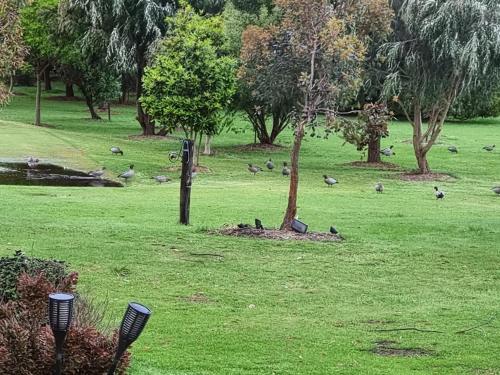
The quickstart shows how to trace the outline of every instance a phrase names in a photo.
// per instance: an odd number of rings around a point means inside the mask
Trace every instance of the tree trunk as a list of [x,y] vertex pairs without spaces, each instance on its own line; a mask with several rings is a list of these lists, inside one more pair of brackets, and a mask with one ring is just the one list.
[[39,70],[36,75],[37,80],[36,85],[36,90],[35,111],[35,126],[41,126],[41,102],[42,82],[42,78],[43,70],[41,71]]
[[284,219],[281,226],[281,230],[291,230],[292,222],[296,216],[297,212],[297,201],[299,177],[299,160],[301,145],[305,132],[305,123],[302,121],[298,126],[295,137],[292,151],[291,156],[291,164],[290,185],[289,192],[288,205],[286,210]]
[[380,153],[381,149],[381,141],[380,137],[374,137],[376,138],[371,137],[368,146],[368,158],[367,162],[370,163],[380,163],[381,161],[381,157]]
[[45,69],[44,74],[44,89],[45,91],[49,91],[52,90],[50,72],[51,72],[51,68],[49,67]]
[[[145,113],[141,104],[140,100],[143,91],[142,86],[144,71],[145,63],[142,59],[138,59],[137,64],[137,87],[136,91],[137,97],[137,119],[143,131],[143,136],[151,136],[155,135],[155,128],[154,121],[151,121],[150,116]],[[136,53],[140,54],[140,50]]]
[[74,93],[73,84],[71,82],[67,82],[65,85],[65,94],[66,98],[74,98],[75,94]]
[[426,156],[426,152],[425,154],[420,148],[416,149],[415,150],[415,154],[417,161],[419,172],[421,174],[427,174],[431,172]]
[[86,96],[85,99],[86,99],[86,103],[90,113],[92,119],[95,120],[101,120],[101,117],[96,113],[92,99]]
[[212,136],[207,135],[205,139],[205,142],[203,155],[210,155],[212,154],[211,151]]
[[420,103],[417,100],[414,105],[414,115],[412,124],[413,128],[413,143],[414,151],[417,161],[419,173],[424,174],[430,173],[430,170],[428,162],[426,158],[427,153],[424,149],[422,131],[422,116]]

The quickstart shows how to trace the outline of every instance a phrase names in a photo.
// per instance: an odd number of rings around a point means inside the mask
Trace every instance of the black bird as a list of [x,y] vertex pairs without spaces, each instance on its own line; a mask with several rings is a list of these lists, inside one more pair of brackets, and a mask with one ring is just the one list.
[[274,164],[270,158],[266,163],[266,167],[271,171],[275,168]]
[[330,229],[330,233],[337,235],[339,233],[335,227],[333,226],[331,226]]
[[435,191],[435,195],[438,200],[440,199],[444,199],[445,195],[445,193],[444,192],[439,190],[437,186],[434,187]]
[[449,148],[448,146],[448,151],[450,151],[452,153],[458,153],[458,150],[456,146],[450,146]]
[[262,221],[259,219],[255,219],[255,225],[256,229],[261,230],[265,229],[264,228],[262,224]]
[[111,147],[110,151],[111,151],[113,155],[115,155],[119,154],[123,156],[123,151],[118,147],[115,146]]
[[494,150],[496,146],[494,144],[492,145],[488,145],[484,147],[483,146],[483,150],[485,150],[489,152],[493,151]]
[[290,176],[290,172],[291,173],[290,169],[287,164],[287,162],[283,162],[283,166],[282,173],[283,176]]
[[250,228],[250,225],[248,224],[241,223],[236,226],[241,229]]

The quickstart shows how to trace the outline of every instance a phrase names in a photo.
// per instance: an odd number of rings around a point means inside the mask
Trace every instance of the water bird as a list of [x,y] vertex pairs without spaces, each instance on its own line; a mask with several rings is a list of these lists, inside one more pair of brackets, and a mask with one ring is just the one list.
[[252,174],[253,172],[254,176],[259,172],[263,171],[261,170],[263,169],[257,166],[251,165],[253,164],[248,164],[248,169]]
[[491,189],[495,194],[500,195],[500,186],[496,186]]
[[458,153],[458,150],[456,146],[450,146],[449,148],[448,146],[448,151],[450,151],[452,153]]
[[323,175],[324,181],[327,185],[331,187],[332,186],[338,183],[339,182],[335,179],[326,175]]
[[285,176],[290,176],[290,172],[291,173],[290,169],[287,164],[287,162],[283,162],[282,175]]
[[171,178],[168,177],[163,175],[158,175],[151,178],[153,179],[160,184],[171,181]]
[[440,190],[439,190],[437,186],[434,187],[435,193],[435,195],[438,200],[440,199],[444,199],[445,195],[445,192]]
[[117,176],[120,178],[126,179],[124,180],[127,182],[129,182],[127,181],[135,176],[134,165],[130,165],[129,169],[128,170],[124,172]]
[[388,157],[397,155],[393,151],[394,146],[392,144],[390,147],[386,148],[381,151],[380,151],[383,155]]
[[489,152],[493,151],[495,149],[496,145],[492,144],[494,145],[488,145],[484,147],[483,146],[483,150],[485,150]]
[[268,170],[272,171],[275,167],[273,161],[272,163],[272,159],[270,159],[266,162],[266,166]]
[[110,151],[111,151],[113,155],[115,155],[119,154],[123,156],[123,151],[118,147],[115,146],[111,147]]
[[32,157],[30,157],[27,162],[29,168],[35,168],[37,167],[39,163],[39,159],[37,157],[36,159]]
[[377,184],[375,186],[375,191],[378,193],[383,193],[384,189],[384,187],[382,183],[381,182],[377,182]]
[[106,168],[107,167],[103,167],[99,170],[97,170],[88,172],[89,175],[96,178],[100,178],[104,175]]

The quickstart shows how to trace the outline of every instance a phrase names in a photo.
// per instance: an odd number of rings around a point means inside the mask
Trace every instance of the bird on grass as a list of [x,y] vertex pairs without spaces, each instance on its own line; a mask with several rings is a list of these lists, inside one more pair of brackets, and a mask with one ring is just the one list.
[[491,189],[495,194],[500,195],[500,186],[496,186]]
[[35,168],[37,167],[39,163],[39,159],[36,158],[36,159],[32,157],[30,157],[27,162],[29,168]]
[[437,186],[434,187],[435,193],[435,195],[438,200],[440,199],[444,199],[445,195],[445,192],[441,191]]
[[384,189],[383,183],[379,182],[375,185],[375,191],[378,193],[383,193]]
[[282,175],[285,176],[290,176],[290,172],[291,173],[290,169],[287,164],[287,162],[283,162]]
[[324,181],[329,187],[330,187],[338,183],[339,182],[335,179],[326,175],[323,175]]
[[113,146],[110,150],[114,156],[115,155],[120,154],[122,156],[123,156],[123,152],[119,147]]
[[448,151],[452,152],[450,153],[456,153],[454,154],[458,153],[458,150],[456,146],[450,146],[449,148],[448,146]]
[[494,150],[496,146],[494,144],[492,145],[488,145],[484,147],[483,146],[483,150],[485,150],[489,152],[493,151]]
[[99,170],[97,170],[88,172],[89,175],[96,178],[101,178],[104,174],[106,169],[107,168],[103,167]]
[[397,155],[393,151],[394,146],[392,144],[391,146],[380,151],[380,153],[388,157]]
[[122,178],[127,182],[135,176],[134,165],[130,165],[129,169],[128,170],[124,172],[117,176],[120,178]]
[[159,176],[150,177],[160,184],[171,181],[171,178],[168,177],[163,175],[157,175]]
[[266,163],[266,165],[267,169],[271,171],[275,168],[274,164],[270,158]]
[[251,165],[253,164],[248,164],[248,169],[252,174],[253,172],[254,176],[259,172],[263,171],[261,170],[263,169],[257,166]]

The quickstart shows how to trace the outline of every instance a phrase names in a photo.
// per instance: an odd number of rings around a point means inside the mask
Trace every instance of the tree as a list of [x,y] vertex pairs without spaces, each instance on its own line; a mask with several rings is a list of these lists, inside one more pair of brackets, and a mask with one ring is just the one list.
[[269,76],[288,77],[284,86],[279,79],[276,83],[285,90],[292,86],[298,93],[294,105],[296,109],[293,120],[294,130],[294,142],[291,154],[291,171],[288,204],[281,228],[290,231],[292,222],[297,213],[297,200],[299,176],[299,159],[302,142],[307,127],[316,127],[319,113],[326,114],[329,122],[335,115],[335,109],[338,99],[345,94],[354,93],[359,87],[360,68],[364,59],[365,47],[355,32],[355,17],[350,16],[356,10],[350,6],[351,2],[341,1],[332,4],[324,0],[277,0],[276,5],[281,9],[283,16],[278,24],[264,29],[254,29],[262,34],[265,40],[254,48],[260,48],[259,56],[277,55],[282,64],[273,64]]
[[42,82],[45,72],[51,65],[57,47],[52,36],[55,32],[57,27],[57,22],[53,21],[57,18],[58,0],[33,0],[30,4],[22,8],[21,13],[21,22],[23,29],[23,33],[24,41],[29,50],[29,55],[28,59],[35,69],[36,81],[35,126],[41,126],[41,100]]
[[[459,95],[471,92],[499,70],[500,62],[500,4],[495,0],[436,1],[432,0],[407,0],[393,3],[397,11],[394,36],[395,40],[383,47],[389,61],[389,74],[384,90],[387,97],[394,96],[394,100],[399,103],[413,129],[413,145],[419,173],[430,173],[427,155],[439,136],[451,107]],[[427,117],[427,128],[423,129],[423,119]]]
[[220,17],[205,18],[195,13],[192,7],[187,6],[178,11],[176,16],[169,19],[169,30],[151,66],[146,71],[144,79],[144,92],[141,102],[149,116],[163,125],[168,133],[179,127],[183,129],[186,138],[200,142],[204,135],[214,135],[220,121],[220,114],[228,104],[235,91],[235,60],[221,54],[220,49],[223,44],[222,22]]
[[336,132],[341,133],[342,138],[347,142],[355,145],[358,151],[363,151],[368,150],[368,163],[377,163],[381,162],[381,158],[380,154],[381,148],[381,138],[389,136],[388,123],[394,115],[388,111],[386,104],[381,103],[369,103],[364,105],[363,110],[359,111],[358,121],[353,121],[349,119],[342,118],[335,122],[333,126]]
[[[6,104],[10,100],[12,89],[13,75],[17,69],[21,68],[25,58],[27,51],[23,42],[22,31],[18,9],[17,2],[13,0],[0,0],[0,49],[2,52],[0,55],[0,105]],[[5,80],[10,81],[8,85],[5,84]]]
[[[151,60],[152,54],[166,30],[165,17],[174,13],[176,3],[172,0],[145,0],[139,1],[125,0],[70,0],[70,6],[82,10],[82,14],[89,26],[86,31],[83,43],[90,46],[102,35],[107,36],[108,52],[108,57],[119,71],[135,71],[137,81],[136,94],[138,99],[142,96],[144,69]],[[155,135],[155,124],[144,111],[140,100],[137,100],[137,119],[145,136]]]
[[450,116],[460,120],[466,120],[479,117],[496,117],[500,116],[500,77],[491,77],[487,82],[483,82],[476,88],[469,92],[467,92],[458,98],[450,110]]

